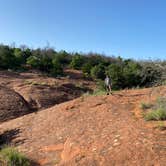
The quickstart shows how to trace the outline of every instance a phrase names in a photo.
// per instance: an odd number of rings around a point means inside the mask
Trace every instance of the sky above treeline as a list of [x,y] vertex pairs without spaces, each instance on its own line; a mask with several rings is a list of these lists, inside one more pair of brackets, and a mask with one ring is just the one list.
[[164,0],[0,0],[0,43],[2,43],[10,45],[15,42],[16,46],[24,44],[32,48],[44,47],[49,45],[57,50],[65,50],[71,52],[94,52],[103,53],[107,55],[122,56],[123,58],[144,59],[166,59],[166,1]]

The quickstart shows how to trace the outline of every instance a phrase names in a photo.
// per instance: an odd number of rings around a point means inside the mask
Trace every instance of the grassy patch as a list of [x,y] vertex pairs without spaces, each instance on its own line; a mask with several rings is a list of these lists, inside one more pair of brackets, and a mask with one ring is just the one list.
[[105,95],[106,93],[106,91],[98,89],[96,90],[91,94],[95,96],[100,95]]
[[156,101],[155,107],[158,108],[160,108],[166,110],[166,97],[158,97]]
[[48,85],[47,82],[39,82],[27,80],[26,79],[25,83],[31,85],[40,85],[47,86]]
[[151,108],[151,111],[148,112],[144,114],[145,121],[146,119],[147,121],[154,120],[158,120],[156,121],[162,120],[166,120],[166,97],[161,97],[157,98],[157,99],[153,105],[152,104],[148,104],[142,103],[141,106],[143,110]]
[[149,103],[141,103],[140,107],[142,107],[140,108],[144,110],[152,108],[153,105]]
[[87,92],[83,94],[83,97],[90,96],[94,96],[105,95],[107,92],[103,90],[97,89],[92,92]]
[[0,150],[0,165],[3,166],[30,166],[30,161],[22,154],[12,147],[6,147]]
[[158,120],[156,121],[161,120],[166,120],[166,110],[161,108],[160,108],[156,110],[153,110],[145,114],[145,120],[149,121],[150,120]]
[[104,81],[100,80],[96,80],[98,81],[96,82],[97,88],[91,93],[89,94],[92,95],[96,96],[101,95],[105,95],[107,93],[105,87]]
[[156,128],[158,128],[160,130],[166,130],[166,127],[163,121],[161,121],[157,124]]

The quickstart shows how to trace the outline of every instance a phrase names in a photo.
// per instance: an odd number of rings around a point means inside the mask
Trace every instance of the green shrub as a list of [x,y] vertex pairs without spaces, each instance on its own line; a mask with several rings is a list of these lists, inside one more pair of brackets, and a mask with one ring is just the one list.
[[52,60],[49,56],[45,55],[44,55],[40,57],[40,60],[38,66],[39,64],[39,69],[42,71],[46,72],[50,72],[52,67],[53,67]]
[[39,68],[40,66],[40,59],[38,57],[34,56],[29,56],[31,57],[27,58],[27,62],[25,62],[33,68]]
[[103,80],[98,80],[96,84],[97,85],[97,89],[101,91],[105,91],[106,93],[106,88],[105,84]]
[[81,69],[84,62],[84,57],[77,53],[72,57],[72,60],[70,64],[70,67],[74,69],[78,69],[77,70]]
[[133,61],[129,60],[125,60],[127,61],[124,61],[123,73],[124,81],[124,86],[130,88],[134,87],[139,86],[139,85],[141,81],[141,75],[140,77],[141,70],[141,66],[137,63]]
[[141,103],[141,107],[140,105],[141,109],[146,110],[146,109],[150,109],[153,105],[149,103]]
[[152,110],[149,112],[145,113],[145,120],[166,120],[166,97],[158,97],[156,101],[152,106],[152,104],[148,105],[150,104],[143,104],[142,107],[146,109],[148,109],[151,105]]
[[166,97],[158,97],[156,101],[155,107],[158,108],[160,108],[166,110]]
[[97,89],[91,94],[95,96],[101,95],[105,95],[106,93],[106,91],[104,90]]
[[82,67],[82,72],[83,72],[85,76],[89,76],[90,74],[90,72],[93,66],[89,63],[85,63]]
[[52,62],[53,63],[53,67],[51,72],[53,76],[63,75],[63,68],[60,62],[55,58],[54,58]]
[[86,54],[82,53],[69,53],[65,51],[61,51],[57,52],[52,48],[48,47],[44,48],[30,49],[25,46],[18,48],[7,46],[0,43],[0,69],[12,69],[21,71],[29,68],[41,70],[43,72],[45,72],[50,75],[51,74],[55,75],[55,76],[63,74],[63,69],[70,67],[78,70],[82,70],[85,76],[90,77],[94,79],[104,79],[105,75],[105,71],[107,68],[107,74],[111,77],[112,81],[112,88],[115,89],[133,88],[138,86],[141,87],[148,87],[154,85],[160,85],[165,84],[166,72],[166,61],[135,61],[131,59],[126,60],[119,57],[109,57],[102,54],[94,53],[90,53]]
[[9,46],[1,45],[0,46],[0,69],[12,69],[16,68],[16,59],[13,53],[11,48]]
[[70,54],[65,51],[61,51],[57,53],[56,52],[56,57],[59,62],[64,66],[66,66],[70,64],[72,59],[70,58],[72,58]]
[[123,73],[123,65],[119,63],[120,64],[113,64],[109,65],[108,70],[107,72],[109,76],[110,76],[112,81],[112,85],[113,89],[119,89],[124,88],[124,84],[125,80]]
[[100,65],[94,66],[91,70],[91,77],[94,79],[102,79],[102,81],[105,77],[105,68],[103,64],[98,64]]
[[161,108],[160,108],[156,110],[153,110],[145,114],[145,120],[149,121],[150,120],[158,120],[156,121],[161,120],[166,120],[166,110],[165,110]]
[[157,128],[160,130],[166,130],[166,127],[163,121],[159,121],[159,122],[156,127]]
[[140,85],[143,86],[148,87],[154,85],[158,82],[160,82],[161,78],[161,72],[158,66],[157,68],[155,64],[146,63],[148,64],[144,63],[142,66],[141,73],[140,72],[141,80]]
[[123,61],[120,57],[119,60],[117,63],[113,63],[108,66],[107,72],[110,77],[111,77],[112,81],[112,83],[113,89],[117,89],[130,88],[139,86],[141,82],[141,75],[140,77],[141,70],[141,66],[136,62],[129,59],[130,60],[125,60]]
[[101,95],[105,95],[107,93],[106,90],[104,81],[100,80],[97,80],[97,84],[96,82],[97,88],[93,91],[94,92],[87,95],[96,95],[94,96]]
[[0,150],[0,164],[3,166],[3,165],[6,166],[30,166],[30,161],[22,154],[18,152],[18,151],[11,147],[5,147],[7,148],[2,148],[4,149]]

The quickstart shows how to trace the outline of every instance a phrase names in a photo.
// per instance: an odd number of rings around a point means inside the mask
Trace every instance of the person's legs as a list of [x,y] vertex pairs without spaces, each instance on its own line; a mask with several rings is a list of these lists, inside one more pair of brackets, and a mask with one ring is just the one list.
[[110,86],[109,84],[109,93],[112,94],[111,84]]
[[109,94],[109,88],[106,84],[106,90],[108,96]]

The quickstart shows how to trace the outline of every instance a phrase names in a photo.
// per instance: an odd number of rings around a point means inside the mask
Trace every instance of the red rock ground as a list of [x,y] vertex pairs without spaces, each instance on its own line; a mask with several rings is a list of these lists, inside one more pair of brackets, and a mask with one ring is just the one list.
[[32,112],[29,107],[28,103],[24,100],[24,98],[13,90],[10,89],[6,87],[0,85],[0,123],[7,120],[13,119],[18,117]]
[[6,130],[18,129],[21,131],[16,138],[12,140],[13,143],[17,141],[17,148],[36,161],[41,165],[46,166],[110,166],[118,165],[119,166],[166,166],[166,130],[161,131],[154,128],[159,122],[146,122],[141,115],[140,102],[152,102],[156,97],[165,95],[166,87],[157,87],[159,88],[136,90],[128,90],[114,93],[112,96],[84,96],[79,98],[53,107],[40,112],[30,114],[4,123],[0,125],[0,131],[3,132]]
[[32,110],[42,110],[63,102],[71,100],[81,96],[81,95],[87,91],[91,91],[94,89],[95,85],[93,81],[91,80],[85,79],[83,75],[80,71],[74,70],[65,70],[65,72],[66,76],[58,78],[49,77],[39,72],[35,71],[30,72],[30,71],[19,73],[18,72],[0,71],[0,86],[8,87],[8,88],[12,89],[23,97],[29,104]]

